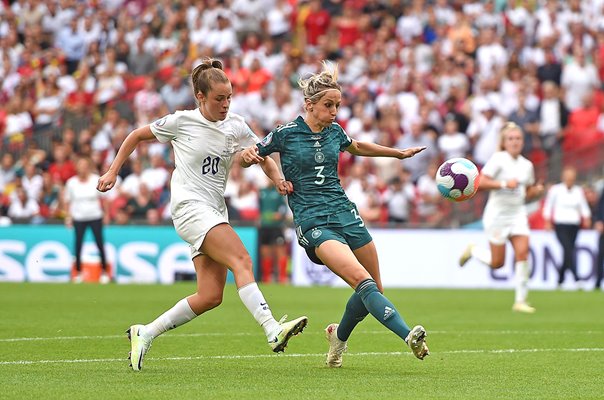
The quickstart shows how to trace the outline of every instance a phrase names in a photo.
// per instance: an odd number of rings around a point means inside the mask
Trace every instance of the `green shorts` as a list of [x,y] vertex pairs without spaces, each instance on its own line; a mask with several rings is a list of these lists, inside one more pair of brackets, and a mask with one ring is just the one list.
[[306,249],[314,249],[327,240],[336,240],[349,246],[353,251],[372,241],[372,238],[365,226],[364,222],[361,218],[355,206],[349,210],[330,215],[310,218],[302,222],[296,229],[299,244]]

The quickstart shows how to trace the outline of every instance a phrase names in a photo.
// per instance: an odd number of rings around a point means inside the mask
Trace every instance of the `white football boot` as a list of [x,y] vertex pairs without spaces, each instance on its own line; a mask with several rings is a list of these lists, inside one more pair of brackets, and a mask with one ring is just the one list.
[[466,248],[462,254],[459,259],[459,266],[462,267],[471,259],[472,255],[472,251],[475,245],[473,244],[469,244]]
[[337,329],[339,325],[334,322],[326,327],[325,332],[326,339],[329,343],[329,349],[326,360],[326,365],[332,368],[337,368],[341,367],[342,363],[342,358],[343,354],[347,349],[347,342],[340,340],[337,336]]
[[268,343],[274,352],[284,352],[290,338],[302,332],[308,322],[308,318],[305,316],[300,317],[291,321],[285,322],[287,315],[284,315],[279,321],[279,330],[270,338]]
[[423,360],[426,356],[430,354],[428,348],[424,339],[428,336],[424,327],[420,325],[416,325],[410,332],[405,339],[405,341],[408,345],[414,354],[418,359]]
[[524,313],[528,313],[530,314],[535,313],[536,309],[528,304],[524,302],[518,302],[513,304],[512,310],[518,312]]
[[149,338],[144,335],[141,335],[141,329],[145,325],[132,325],[126,332],[131,343],[131,350],[129,356],[131,364],[130,365],[134,371],[139,371],[142,369],[143,361],[144,357],[149,350],[151,346],[153,339]]

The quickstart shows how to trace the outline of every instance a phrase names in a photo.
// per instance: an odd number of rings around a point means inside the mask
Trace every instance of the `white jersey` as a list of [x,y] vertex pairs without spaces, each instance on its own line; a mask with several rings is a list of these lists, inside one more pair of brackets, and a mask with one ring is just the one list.
[[65,186],[65,199],[69,204],[69,211],[70,215],[74,221],[88,221],[101,219],[104,213],[101,204],[101,197],[105,196],[96,189],[99,180],[99,176],[95,174],[90,174],[87,180],[82,182],[77,175],[68,179]]
[[241,116],[231,113],[222,121],[213,122],[206,119],[201,113],[200,109],[195,109],[175,112],[157,120],[150,125],[151,130],[160,142],[166,142],[171,141],[174,151],[175,159],[175,168],[171,180],[171,206],[172,214],[179,204],[186,201],[198,201],[217,210],[221,213],[226,213],[224,192],[234,155],[243,149],[259,142],[258,138],[252,131]]
[[499,151],[492,155],[483,168],[481,173],[498,181],[507,181],[513,179],[517,180],[518,186],[514,189],[509,188],[496,190],[491,190],[484,212],[484,219],[497,218],[497,217],[512,218],[521,215],[527,215],[525,203],[526,195],[526,188],[534,184],[535,180],[534,175],[534,168],[532,162],[520,155],[515,159],[507,151]]

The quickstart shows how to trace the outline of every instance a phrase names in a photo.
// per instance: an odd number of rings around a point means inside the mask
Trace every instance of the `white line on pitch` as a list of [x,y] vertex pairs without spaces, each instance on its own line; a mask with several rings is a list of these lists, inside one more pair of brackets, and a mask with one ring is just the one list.
[[[604,331],[596,330],[577,331],[559,330],[462,330],[456,331],[428,330],[428,334],[459,335],[464,335],[470,333],[474,335],[539,335],[552,334],[556,335],[569,334],[589,334],[602,334]],[[16,342],[66,340],[88,340],[111,339],[121,339],[127,336],[123,334],[121,335],[64,336],[48,337],[28,337],[6,338],[0,338],[0,343],[5,342]],[[254,332],[241,332],[237,333],[215,332],[208,332],[206,333],[186,333],[184,334],[172,333],[162,336],[166,338],[175,337],[183,337],[230,336],[256,336],[260,333]],[[373,331],[355,331],[355,334],[391,334],[388,329]],[[305,331],[304,334],[323,334],[322,330],[318,331]]]
[[[459,350],[445,351],[433,353],[433,355],[462,354],[500,354],[523,353],[554,352],[599,352],[604,351],[604,348],[534,348],[532,349],[511,349]],[[325,353],[310,353],[302,354],[298,353],[277,355],[271,354],[249,355],[227,355],[205,356],[173,357],[150,358],[147,360],[164,361],[177,361],[200,360],[225,359],[227,360],[244,359],[257,359],[281,357],[291,358],[308,357],[324,357]],[[28,360],[0,361],[0,365],[21,365],[44,364],[94,363],[127,362],[125,358],[105,358],[103,359],[79,359],[47,360]],[[403,355],[410,356],[410,352],[361,352],[359,353],[347,353],[347,356],[399,356]]]

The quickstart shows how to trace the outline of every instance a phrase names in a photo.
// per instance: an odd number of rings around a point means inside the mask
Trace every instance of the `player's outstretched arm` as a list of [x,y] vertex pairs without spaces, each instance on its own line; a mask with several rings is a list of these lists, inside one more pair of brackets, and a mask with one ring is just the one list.
[[544,194],[545,190],[543,183],[539,182],[536,183],[528,187],[526,192],[526,196],[527,200],[534,200],[541,197]]
[[374,157],[389,157],[401,159],[404,159],[412,157],[417,154],[426,149],[426,146],[408,148],[406,149],[396,149],[368,142],[362,142],[353,140],[350,146],[345,150],[354,155]]
[[120,147],[116,156],[107,172],[100,177],[97,186],[97,191],[105,192],[109,190],[114,186],[117,179],[117,175],[123,164],[141,141],[151,140],[155,138],[148,124],[146,126],[135,129],[128,135]]
[[499,181],[487,175],[481,174],[480,179],[480,185],[479,190],[493,190],[510,189],[514,189],[518,186],[518,182],[516,179],[504,180]]
[[243,168],[247,168],[250,166],[264,161],[264,157],[261,157],[258,153],[258,149],[256,145],[254,145],[245,149],[241,151],[240,164]]
[[282,177],[281,173],[277,164],[272,158],[267,156],[264,159],[260,164],[264,172],[273,182],[279,194],[284,195],[291,194],[293,191],[293,184]]

